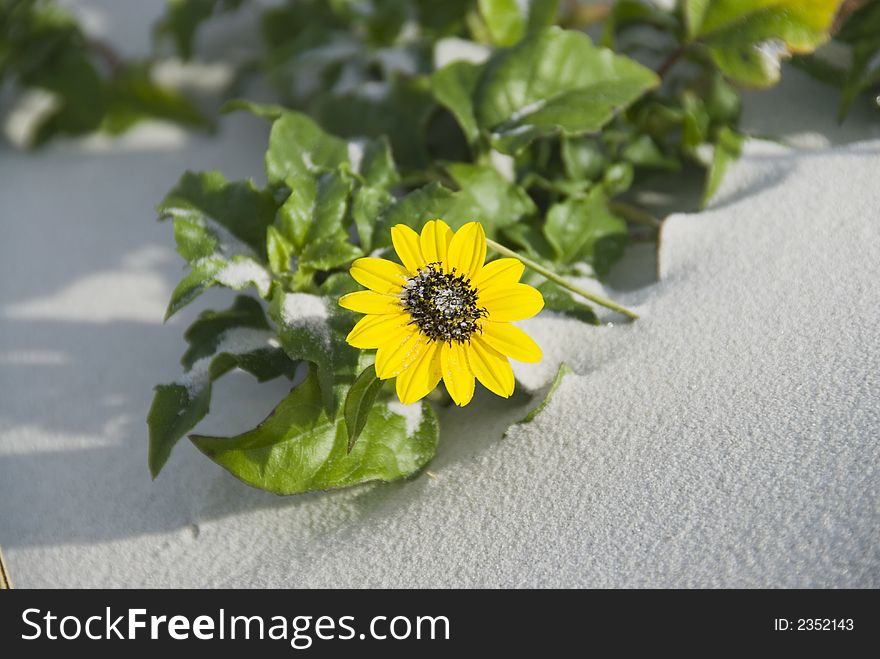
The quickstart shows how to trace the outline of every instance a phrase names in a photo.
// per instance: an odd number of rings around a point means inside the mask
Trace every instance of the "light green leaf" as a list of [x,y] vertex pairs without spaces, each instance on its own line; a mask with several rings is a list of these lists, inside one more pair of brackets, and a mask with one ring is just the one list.
[[316,176],[304,174],[286,179],[286,185],[290,190],[290,195],[278,211],[277,225],[283,235],[290,241],[296,254],[301,254],[308,244],[338,238],[346,239],[347,235],[343,225],[352,184],[351,179],[332,171]]
[[373,233],[379,219],[382,215],[395,201],[394,197],[386,190],[372,187],[360,187],[355,193],[352,201],[351,212],[358,234],[363,251],[368,253],[372,250]]
[[621,153],[622,157],[634,165],[657,170],[677,171],[681,168],[678,160],[663,153],[651,137],[643,134],[625,146]]
[[267,232],[267,254],[269,265],[272,271],[276,273],[284,273],[290,271],[291,261],[294,254],[294,245],[274,226],[269,226]]
[[274,184],[283,183],[287,180],[336,169],[341,163],[349,163],[347,143],[343,140],[324,132],[316,122],[307,116],[297,112],[287,111],[275,120],[270,133],[269,146],[265,159],[267,179]]
[[619,259],[628,241],[628,230],[625,222],[610,212],[607,205],[607,199],[601,190],[597,188],[592,191],[586,199],[571,199],[554,205],[548,210],[544,232],[548,240],[555,250],[558,262],[562,264],[570,264],[580,261],[589,263],[600,277],[606,274],[613,263]]
[[490,236],[496,235],[498,229],[518,222],[524,217],[536,214],[537,208],[531,198],[522,188],[507,180],[494,167],[465,163],[454,163],[446,166],[447,170],[462,190],[456,197],[456,206],[462,213],[482,222]]
[[328,270],[350,264],[353,260],[364,255],[362,250],[348,241],[346,236],[333,236],[309,242],[301,253],[299,259],[300,267],[315,270]]
[[555,0],[479,0],[478,7],[494,44],[503,47],[510,46],[516,43],[529,31],[537,29],[551,25],[554,21],[559,2]]
[[356,446],[348,453],[348,435],[343,418],[330,419],[322,405],[321,389],[313,369],[304,382],[292,390],[267,419],[253,430],[231,438],[192,436],[191,440],[203,453],[249,485],[280,494],[290,494],[343,487],[376,480],[391,481],[410,476],[423,467],[434,455],[438,438],[438,425],[434,413],[426,403],[419,403],[420,413],[417,423],[383,405],[373,406]]
[[739,83],[760,87],[772,85],[779,80],[779,59],[792,53],[810,53],[825,41],[841,0],[685,0],[685,11],[690,39],[701,42],[707,46],[715,62],[723,73]]
[[739,158],[745,138],[726,126],[720,129],[715,145],[712,162],[707,172],[707,177],[701,207],[705,208],[718,189],[725,173],[731,164]]
[[569,138],[563,137],[561,144],[561,152],[566,173],[570,179],[596,180],[601,174],[606,164],[606,159],[600,147],[594,138]]
[[393,157],[390,143],[387,137],[383,135],[367,143],[362,155],[359,169],[359,173],[364,177],[368,186],[380,189],[387,190],[398,183],[400,179]]
[[361,373],[352,385],[347,394],[344,406],[344,416],[348,437],[348,452],[350,453],[355,443],[366,425],[370,413],[378,395],[382,388],[383,382],[377,377],[374,366],[370,365]]
[[468,141],[473,144],[479,139],[479,127],[474,113],[473,96],[483,70],[483,66],[464,61],[455,61],[434,72],[431,79],[432,91],[435,98],[453,114]]
[[615,113],[628,106],[660,82],[654,73],[631,59],[594,46],[585,34],[550,27],[527,38],[514,48],[502,52],[490,61],[476,91],[476,115],[479,125],[492,131],[498,149],[511,153],[518,151],[536,137],[560,131],[571,136],[597,131],[614,117]]

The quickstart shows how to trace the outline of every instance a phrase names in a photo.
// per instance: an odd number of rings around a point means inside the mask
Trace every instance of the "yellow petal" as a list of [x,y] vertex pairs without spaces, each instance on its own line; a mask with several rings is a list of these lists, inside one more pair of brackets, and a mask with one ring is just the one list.
[[420,354],[417,360],[404,371],[396,380],[396,389],[400,401],[405,404],[411,404],[421,399],[433,390],[441,380],[440,355],[440,344],[434,341],[428,342],[427,338],[422,335],[422,340],[425,344],[425,348]]
[[364,257],[354,261],[350,270],[351,276],[360,284],[380,294],[397,294],[408,279],[409,274],[403,266],[385,259],[370,257]]
[[370,349],[377,348],[395,338],[411,331],[408,325],[410,318],[405,314],[386,314],[384,315],[368,315],[361,319],[354,327],[346,338],[347,342],[354,347],[362,349]]
[[542,352],[540,348],[524,331],[513,325],[506,323],[484,321],[482,325],[482,333],[480,337],[484,342],[502,354],[521,362],[538,362],[542,357]]
[[344,295],[339,300],[339,305],[345,308],[359,313],[368,314],[384,314],[401,313],[402,309],[399,297],[391,295],[383,295],[370,291],[360,291]]
[[424,256],[426,263],[437,263],[445,267],[447,260],[448,250],[449,244],[453,236],[452,230],[443,220],[437,219],[426,223],[422,230],[420,237],[420,244],[423,257]]
[[479,295],[478,300],[478,305],[485,308],[489,314],[487,320],[497,322],[506,322],[530,318],[539,312],[544,306],[543,297],[537,289],[525,284],[518,283],[511,286],[495,287],[486,292]]
[[468,405],[473,396],[475,385],[474,376],[469,367],[464,345],[453,341],[451,344],[445,343],[440,346],[442,377],[447,389],[454,402],[460,406]]
[[380,345],[376,353],[375,366],[377,376],[381,379],[388,379],[399,375],[407,369],[418,359],[425,347],[424,342],[420,340],[420,332],[411,324],[406,333],[394,335],[390,340]]
[[522,262],[514,258],[500,258],[484,265],[484,266],[472,283],[478,291],[487,291],[499,286],[509,286],[518,282],[524,270],[524,266]]
[[447,260],[447,271],[473,279],[481,270],[486,254],[486,241],[484,229],[479,222],[471,222],[462,226],[454,235],[450,243]]
[[425,266],[425,259],[422,254],[419,234],[409,227],[403,224],[398,224],[391,228],[392,243],[397,254],[408,271],[412,275],[417,274],[418,270]]
[[467,358],[472,371],[476,377],[485,387],[497,395],[506,398],[513,394],[515,384],[514,375],[508,359],[503,355],[483,341],[481,337],[474,335],[467,347]]

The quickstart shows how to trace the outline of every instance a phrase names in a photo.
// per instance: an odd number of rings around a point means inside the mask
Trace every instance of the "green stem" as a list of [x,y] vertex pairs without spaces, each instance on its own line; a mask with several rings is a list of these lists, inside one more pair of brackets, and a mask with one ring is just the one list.
[[660,228],[661,224],[660,220],[642,209],[625,202],[617,201],[610,201],[609,206],[611,211],[634,223],[646,225],[656,229]]
[[515,252],[492,240],[487,238],[487,246],[501,255],[517,259],[525,265],[547,279],[597,304],[622,314],[632,319],[640,318],[636,313],[620,305],[609,299],[586,290],[570,282],[532,260],[522,256]]

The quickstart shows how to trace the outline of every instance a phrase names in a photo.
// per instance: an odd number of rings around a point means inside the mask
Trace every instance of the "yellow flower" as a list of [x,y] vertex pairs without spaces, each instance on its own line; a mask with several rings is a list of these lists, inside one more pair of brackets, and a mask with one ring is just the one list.
[[357,282],[370,289],[341,296],[339,305],[365,315],[347,336],[348,344],[361,349],[377,349],[375,367],[379,379],[397,378],[396,389],[401,402],[410,404],[429,394],[442,378],[454,402],[462,407],[472,400],[476,379],[495,394],[507,398],[514,392],[514,375],[507,357],[526,362],[538,362],[542,351],[529,336],[509,322],[530,318],[542,309],[544,302],[540,291],[519,281],[525,266],[516,258],[501,258],[485,264],[486,238],[482,225],[471,221],[454,233],[443,220],[428,221],[420,235],[404,224],[395,225],[391,231],[393,245],[403,265],[379,258],[360,258],[353,262],[350,273]]

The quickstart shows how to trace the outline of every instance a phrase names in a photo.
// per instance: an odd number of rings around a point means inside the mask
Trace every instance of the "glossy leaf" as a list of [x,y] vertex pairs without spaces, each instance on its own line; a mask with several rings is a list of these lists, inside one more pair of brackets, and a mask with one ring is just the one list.
[[728,0],[685,0],[684,7],[689,39],[706,44],[714,61],[725,75],[738,82],[757,87],[765,87],[779,81],[779,59],[792,53],[809,53],[826,41],[840,0],[749,0],[741,3]]
[[266,420],[253,430],[231,438],[196,436],[190,438],[199,450],[247,484],[279,494],[290,494],[343,487],[376,480],[391,481],[410,476],[423,467],[434,456],[438,437],[438,427],[435,415],[428,404],[418,403],[419,420],[415,423],[384,405],[373,405],[359,439],[350,452],[348,435],[343,418],[331,419],[322,404],[322,392],[313,370],[303,383],[294,388]]
[[628,106],[657,84],[658,80],[654,73],[631,59],[594,46],[585,34],[550,27],[526,39],[514,48],[502,52],[490,62],[476,90],[476,116],[479,124],[492,132],[496,146],[504,152],[515,153],[536,137],[560,131],[571,136],[596,131],[612,119],[615,113]]
[[377,377],[374,366],[370,365],[360,374],[350,388],[345,398],[344,411],[344,417],[348,438],[348,452],[350,453],[355,443],[366,425],[370,413],[378,395],[384,383]]

